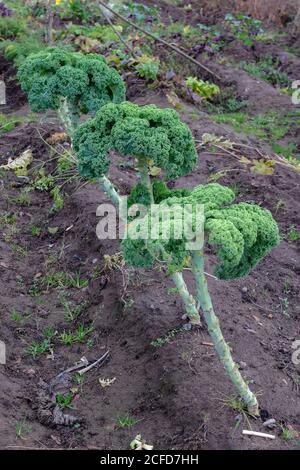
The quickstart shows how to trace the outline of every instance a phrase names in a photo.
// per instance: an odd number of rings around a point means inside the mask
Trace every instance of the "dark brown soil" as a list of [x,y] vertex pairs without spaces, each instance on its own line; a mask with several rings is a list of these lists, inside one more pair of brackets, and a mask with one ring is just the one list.
[[[208,278],[210,290],[225,336],[232,348],[235,359],[241,364],[243,374],[259,397],[262,412],[260,419],[247,421],[241,414],[224,403],[235,394],[211,346],[206,328],[185,331],[181,301],[167,290],[173,286],[162,272],[104,269],[104,255],[112,255],[121,250],[117,241],[100,241],[96,236],[96,207],[106,200],[98,186],[78,181],[64,185],[65,206],[58,214],[51,214],[52,199],[48,192],[34,191],[29,192],[30,206],[20,206],[14,201],[20,194],[22,182],[12,174],[3,174],[0,189],[0,214],[15,214],[17,230],[9,240],[9,226],[0,226],[0,339],[5,340],[7,351],[7,365],[0,367],[0,447],[128,449],[132,439],[139,433],[157,449],[297,449],[300,414],[300,367],[292,364],[292,341],[300,339],[299,276],[299,241],[291,241],[287,235],[293,225],[299,231],[300,207],[299,173],[278,164],[273,176],[261,176],[250,172],[249,167],[238,162],[230,155],[219,156],[201,150],[197,168],[192,174],[178,181],[175,185],[190,187],[206,182],[215,173],[225,171],[219,182],[238,189],[238,200],[253,201],[271,210],[279,225],[282,236],[281,244],[245,279],[227,282]],[[45,140],[60,129],[57,123],[42,115],[39,123],[22,125],[0,137],[0,165],[30,147],[35,159],[29,174],[29,180],[33,179],[36,165],[43,163],[46,173],[55,168],[53,153]],[[273,110],[292,109],[291,100],[266,83],[216,62],[209,64],[224,75],[224,80],[234,83],[239,97],[249,100],[247,110],[251,114]],[[204,132],[214,133],[248,145],[257,146],[265,153],[271,153],[269,145],[252,136],[238,134],[229,126],[215,124],[205,110],[185,103],[180,111],[182,118],[191,128],[196,139],[201,139]],[[103,365],[88,372],[82,385],[75,384],[73,376],[66,375],[60,382],[57,375],[85,356],[92,362],[108,351],[110,357]],[[78,288],[51,288],[41,284],[41,279],[53,269],[72,274],[79,272],[89,285]],[[75,423],[56,424],[54,413],[55,394],[68,392],[71,386],[77,388],[71,408],[63,411],[75,418]],[[54,328],[53,354],[44,354],[35,359],[25,353],[32,341],[43,341],[45,328]],[[110,177],[125,194],[135,182],[134,169],[119,167],[115,155]],[[163,91],[140,91],[139,83],[130,93],[131,100],[141,104],[153,103],[163,107],[170,106]],[[74,330],[81,323],[95,326],[86,341],[68,346],[61,344],[59,336],[63,331]],[[276,418],[275,436],[276,440],[242,437],[242,428],[266,432],[263,423],[267,418]],[[79,319],[71,324],[66,322],[60,300],[62,296],[76,305],[86,302]],[[131,427],[121,428],[119,418],[126,415],[134,417],[137,422]],[[16,437],[16,424],[26,418],[23,440]],[[296,430],[293,440],[283,440],[281,427]],[[9,101],[9,106],[16,111],[23,103],[22,95],[15,94],[17,101]],[[101,388],[99,379],[116,379],[108,388]],[[39,236],[32,236],[31,225],[42,227]],[[299,144],[299,131],[293,129],[290,137]],[[254,150],[248,149],[244,154],[250,159],[256,158]],[[24,316],[19,323],[11,313],[15,310]],[[212,272],[212,258],[207,256],[207,271]],[[193,290],[192,278],[186,273],[187,284]],[[48,227],[58,229],[51,234]]]
[[[0,79],[4,80],[6,85],[6,90],[7,106],[5,106],[6,111],[14,110],[18,109],[25,104],[27,100],[25,95],[20,88],[16,76],[16,70],[10,61],[4,58],[1,53],[0,70]],[[2,111],[2,105],[1,108]]]

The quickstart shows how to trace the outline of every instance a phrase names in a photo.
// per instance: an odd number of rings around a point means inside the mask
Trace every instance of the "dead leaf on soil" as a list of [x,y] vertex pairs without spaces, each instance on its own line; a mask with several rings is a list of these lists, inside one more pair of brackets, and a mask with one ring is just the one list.
[[181,110],[183,106],[179,98],[176,93],[172,91],[172,92],[166,94],[166,97],[168,101],[168,103],[176,109]]
[[214,134],[206,133],[205,132],[202,136],[202,143],[205,145],[216,145],[223,148],[228,149],[233,149],[233,142],[232,142],[228,139],[227,139],[223,136],[218,136]]
[[252,161],[253,165],[251,168],[251,172],[256,174],[263,175],[273,175],[274,173],[275,167],[274,169],[276,161],[272,160],[268,160],[260,159],[261,160],[256,160]]
[[131,441],[130,448],[133,450],[153,450],[153,445],[150,445],[146,444],[145,440],[143,440],[141,435],[139,433],[132,442]]
[[247,165],[252,163],[252,160],[251,160],[244,156],[241,156],[239,159],[240,163],[245,164]]
[[66,133],[64,132],[56,132],[50,136],[47,140],[48,143],[52,145],[56,144],[57,143],[64,142],[68,140],[68,137]]
[[111,386],[116,380],[116,377],[115,377],[111,379],[103,379],[99,378],[99,382],[102,388],[106,388]]
[[299,437],[299,432],[293,428],[293,426],[289,424],[288,426],[287,424],[287,427],[290,433],[292,438],[295,439]]
[[154,161],[152,160],[148,160],[149,172],[150,175],[154,177],[156,177],[160,175],[162,170],[158,167],[154,165]]
[[26,176],[28,167],[29,167],[33,160],[32,150],[30,149],[25,150],[20,156],[14,159],[10,158],[8,159],[8,163],[0,166],[0,169],[9,170],[13,170],[17,176]]

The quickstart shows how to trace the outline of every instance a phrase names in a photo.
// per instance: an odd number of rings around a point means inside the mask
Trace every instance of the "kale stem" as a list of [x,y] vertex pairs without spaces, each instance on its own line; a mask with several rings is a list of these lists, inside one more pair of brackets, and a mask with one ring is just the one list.
[[240,373],[238,366],[233,359],[228,345],[225,340],[221,330],[219,320],[214,311],[204,272],[204,257],[203,252],[195,251],[192,254],[192,265],[197,287],[197,299],[203,311],[205,320],[216,351],[231,381],[235,386],[248,409],[249,414],[256,416],[259,416],[258,402],[255,396],[250,390]]
[[150,204],[154,204],[153,190],[147,162],[145,158],[140,157],[138,160],[139,164],[138,165],[142,185],[146,188],[147,191],[149,196]]
[[68,102],[66,98],[61,98],[61,103],[59,108],[57,112],[60,119],[68,135],[72,138],[75,131],[79,123],[79,116],[74,106],[69,103]]
[[121,199],[118,193],[114,187],[111,181],[104,174],[99,180],[100,185],[102,189],[109,197],[113,203],[116,207],[120,207],[121,203]]

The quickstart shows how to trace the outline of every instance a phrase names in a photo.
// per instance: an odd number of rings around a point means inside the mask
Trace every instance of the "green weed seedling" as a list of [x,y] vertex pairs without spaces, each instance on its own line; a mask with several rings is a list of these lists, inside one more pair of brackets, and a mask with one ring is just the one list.
[[137,424],[137,423],[141,421],[141,419],[137,419],[130,415],[131,414],[126,414],[118,417],[117,418],[117,423],[118,427],[125,428],[130,428]]
[[88,335],[94,331],[94,327],[93,325],[85,326],[82,322],[77,328],[75,332],[68,331],[64,331],[60,336],[59,338],[62,344],[67,345],[71,345],[77,342],[82,343],[86,340]]
[[16,422],[15,427],[15,429],[16,437],[20,439],[25,440],[26,439],[26,435],[30,432],[30,428],[25,417],[22,418]]
[[25,350],[25,353],[35,359],[40,356],[49,351],[50,347],[50,341],[47,339],[42,340],[44,341],[38,342],[34,340]]
[[55,398],[56,402],[62,411],[63,410],[67,408],[71,408],[71,404],[74,398],[72,393],[70,392],[66,394],[59,394],[61,393],[56,394]]

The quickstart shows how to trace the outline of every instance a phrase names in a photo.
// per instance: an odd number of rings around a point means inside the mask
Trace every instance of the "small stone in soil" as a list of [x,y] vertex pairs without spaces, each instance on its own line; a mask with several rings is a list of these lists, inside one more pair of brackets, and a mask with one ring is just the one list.
[[263,423],[264,428],[265,427],[269,427],[267,428],[272,429],[276,427],[276,420],[272,418],[270,419],[269,419]]
[[192,324],[190,323],[185,323],[183,326],[183,327],[186,331],[190,331],[192,328]]

